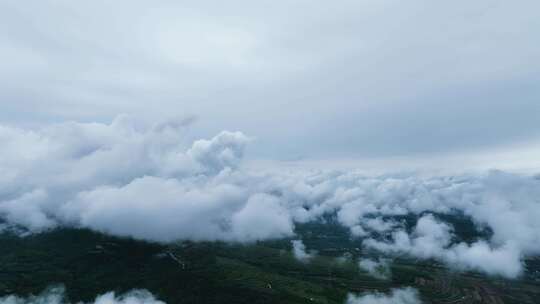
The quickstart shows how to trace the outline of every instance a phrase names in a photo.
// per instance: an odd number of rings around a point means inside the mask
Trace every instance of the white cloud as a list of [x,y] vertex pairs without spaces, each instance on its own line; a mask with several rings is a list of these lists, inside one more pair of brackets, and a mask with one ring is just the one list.
[[240,132],[222,132],[211,140],[199,140],[193,143],[192,147],[187,151],[187,155],[212,173],[216,173],[227,167],[232,168],[237,167],[243,156],[244,148],[248,138]]
[[313,258],[313,254],[308,253],[302,240],[292,240],[291,243],[293,247],[293,254],[296,259],[302,262],[307,262],[311,259]]
[[246,241],[263,240],[275,238],[285,237],[293,235],[293,229],[294,227],[290,213],[285,207],[281,206],[277,198],[267,194],[257,194],[250,197],[245,206],[238,212],[233,215],[231,223],[232,227],[233,240]]
[[[120,116],[110,124],[68,122],[31,130],[0,125],[0,170],[4,173],[0,178],[0,217],[4,223],[35,232],[66,225],[85,227],[111,234],[161,242],[168,242],[180,239],[237,241],[244,242],[294,236],[294,223],[320,220],[323,215],[336,214],[338,222],[349,229],[354,236],[364,239],[365,246],[393,254],[405,253],[420,258],[436,258],[458,269],[479,271],[513,278],[523,272],[523,258],[540,253],[540,180],[531,176],[494,171],[456,175],[387,174],[381,175],[365,175],[355,171],[319,171],[302,168],[247,168],[242,165],[242,158],[249,138],[239,132],[220,132],[212,138],[189,142],[185,135],[186,120],[170,121],[150,126],[126,116]],[[489,229],[493,235],[467,243],[456,241],[458,237],[451,224],[425,213],[468,217],[479,230]],[[420,216],[411,235],[404,228],[404,223],[392,218],[405,215]],[[378,235],[390,236],[390,243],[376,240]]]
[[58,124],[34,131],[3,127],[0,139],[7,148],[1,151],[0,167],[8,173],[0,185],[0,215],[8,222],[23,226],[32,231],[40,231],[67,223],[113,234],[157,241],[172,241],[178,239],[250,241],[292,235],[292,222],[286,209],[274,198],[268,195],[260,194],[235,181],[239,164],[248,138],[239,132],[222,132],[210,140],[199,140],[190,145],[182,144],[181,132],[184,125],[170,122],[149,127],[126,116],[120,116],[109,125],[73,123]]
[[375,278],[380,279],[386,280],[391,278],[392,273],[391,272],[390,263],[389,259],[380,258],[376,260],[368,258],[362,258],[358,261],[358,265],[361,270],[365,271]]
[[345,304],[420,304],[421,302],[417,290],[409,287],[407,288],[393,289],[387,294],[377,292],[371,293],[366,293],[361,295],[357,295],[349,294]]
[[416,257],[427,259],[434,258],[446,262],[450,267],[465,270],[475,270],[482,271],[489,274],[499,275],[507,277],[516,277],[523,271],[521,261],[520,250],[509,243],[503,246],[495,247],[489,244],[485,241],[478,241],[471,244],[463,243],[452,244],[452,239],[453,235],[451,227],[447,224],[438,222],[430,214],[419,219],[413,232],[410,236],[403,230],[399,230],[393,233],[393,238],[392,242],[383,242],[369,239],[364,242],[365,246],[376,249],[383,252],[396,253],[406,253]]
[[179,239],[212,240],[231,238],[231,218],[236,212],[240,212],[244,206],[248,197],[242,190],[232,185],[201,185],[188,183],[172,179],[166,179],[148,176],[139,178],[122,187],[102,187],[86,192],[81,192],[73,199],[61,207],[60,214],[67,222],[72,222],[82,226],[117,235],[135,237],[141,239],[161,241],[173,241]]
[[[166,304],[163,302],[158,300],[149,292],[145,290],[134,290],[121,295],[117,295],[113,292],[109,292],[102,295],[97,296],[93,302],[89,302],[86,304]],[[51,287],[36,296],[32,295],[24,298],[14,295],[0,297],[0,304],[67,304],[64,287]]]

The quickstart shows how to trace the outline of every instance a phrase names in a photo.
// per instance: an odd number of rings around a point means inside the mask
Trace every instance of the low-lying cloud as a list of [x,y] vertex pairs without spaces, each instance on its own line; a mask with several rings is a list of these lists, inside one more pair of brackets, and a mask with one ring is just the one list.
[[345,304],[418,304],[422,303],[419,297],[418,291],[413,288],[408,287],[406,288],[393,289],[388,293],[378,293],[380,292],[366,293],[361,295],[357,295],[349,294]]
[[[0,297],[0,304],[69,304],[66,298],[65,292],[65,288],[61,286],[55,286],[47,289],[38,295],[31,295],[27,297],[21,297],[14,295]],[[113,292],[110,292],[97,296],[95,300],[85,304],[166,304],[163,302],[158,300],[149,292],[145,290],[134,290],[121,295],[117,295]],[[84,304],[86,303],[79,302],[76,304]]]
[[432,215],[427,215],[420,218],[417,223],[412,234],[408,234],[403,230],[398,230],[392,233],[392,242],[382,242],[371,239],[367,239],[364,243],[366,247],[376,249],[383,252],[398,253],[407,253],[413,256],[428,259],[432,258],[444,261],[448,264],[459,269],[472,270],[477,270],[492,274],[502,275],[508,277],[514,277],[520,274],[522,267],[520,257],[520,250],[510,241],[498,247],[493,246],[483,240],[468,244],[463,242],[452,244],[453,234],[450,225],[436,221]]
[[[523,273],[523,258],[540,254],[540,180],[531,176],[498,171],[452,176],[426,176],[415,174],[392,174],[368,176],[355,171],[333,172],[302,169],[286,170],[249,169],[242,166],[244,151],[251,138],[240,132],[223,131],[211,138],[186,143],[182,123],[167,122],[149,126],[126,116],[120,116],[110,124],[68,122],[31,130],[0,125],[0,209],[1,229],[18,228],[30,233],[42,232],[60,226],[83,227],[115,235],[160,242],[180,240],[214,240],[245,242],[294,236],[295,224],[318,220],[327,215],[334,216],[338,223],[350,229],[351,235],[362,239],[364,247],[389,255],[408,255],[424,259],[437,259],[459,270],[472,270],[513,278]],[[490,231],[485,237],[464,241],[451,224],[438,215],[466,217],[474,223],[477,232]],[[399,217],[414,216],[416,223],[408,228]]]
[[375,278],[379,279],[384,280],[390,279],[392,275],[390,265],[390,261],[387,259],[380,258],[376,260],[368,258],[362,258],[358,261],[358,265],[360,270],[364,271]]
[[307,252],[304,244],[302,240],[294,240],[292,241],[291,241],[293,252],[294,257],[298,260],[305,263],[312,259],[314,255]]
[[90,228],[112,234],[164,242],[180,239],[248,241],[292,235],[293,225],[288,212],[274,196],[252,191],[242,183],[248,180],[239,176],[238,167],[249,138],[239,132],[222,132],[209,140],[198,140],[188,147],[181,146],[176,123],[145,128],[132,121],[128,117],[122,116],[109,125],[96,124],[65,123],[34,131],[2,127],[0,131],[0,140],[6,148],[1,153],[0,165],[5,173],[0,184],[0,213],[5,221],[19,225],[36,232],[66,224]]

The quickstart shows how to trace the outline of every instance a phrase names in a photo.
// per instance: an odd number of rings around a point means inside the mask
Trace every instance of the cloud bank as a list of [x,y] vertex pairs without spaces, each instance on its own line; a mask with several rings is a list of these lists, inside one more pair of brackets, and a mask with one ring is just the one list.
[[[59,286],[55,287],[51,287],[36,296],[34,294],[27,297],[21,297],[13,295],[2,297],[0,297],[0,304],[68,304],[65,294],[65,290],[64,287]],[[86,304],[166,304],[163,302],[158,300],[149,292],[145,290],[134,290],[121,295],[117,295],[113,292],[109,292],[102,295],[97,296],[95,300]],[[86,303],[76,303],[79,304],[84,304]]]
[[[177,240],[214,240],[245,242],[294,236],[295,223],[316,221],[327,215],[334,217],[338,223],[350,229],[351,235],[363,239],[363,247],[389,255],[407,255],[423,259],[435,258],[459,270],[472,270],[513,278],[523,273],[523,258],[540,254],[540,180],[532,176],[496,171],[448,176],[409,174],[366,175],[356,171],[327,171],[303,169],[247,168],[241,165],[245,150],[251,139],[242,133],[224,131],[211,138],[187,142],[183,123],[168,122],[148,125],[127,116],[119,116],[111,124],[70,122],[49,125],[38,129],[26,129],[0,125],[0,217],[3,229],[17,228],[33,234],[60,226],[83,227],[115,235],[160,242],[171,242]],[[479,238],[464,240],[447,217],[465,218],[473,222]],[[401,219],[411,215],[415,222],[410,228]]]
[[252,191],[239,180],[237,168],[249,138],[238,132],[222,132],[209,140],[198,140],[186,147],[182,146],[176,125],[159,125],[146,128],[122,115],[109,125],[69,123],[55,125],[36,131],[24,130],[6,127],[0,128],[0,140],[6,148],[0,154],[0,165],[4,174],[0,183],[0,213],[5,221],[19,225],[36,232],[66,224],[90,228],[117,235],[164,242],[180,239],[248,241],[291,235],[293,227],[292,221],[287,211],[274,196]]

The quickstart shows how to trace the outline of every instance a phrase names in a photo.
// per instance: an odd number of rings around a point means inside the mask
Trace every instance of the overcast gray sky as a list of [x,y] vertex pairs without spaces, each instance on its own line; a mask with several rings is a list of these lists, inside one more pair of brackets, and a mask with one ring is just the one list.
[[174,117],[198,117],[190,136],[211,136],[222,130],[239,130],[258,139],[249,152],[255,157],[281,159],[429,155],[476,150],[488,151],[516,145],[538,145],[540,134],[540,2],[535,0],[501,1],[493,0],[421,1],[363,0],[349,1],[34,1],[4,0],[0,2],[0,120],[3,124],[32,125],[69,120],[109,122],[121,112],[149,121],[157,121]]

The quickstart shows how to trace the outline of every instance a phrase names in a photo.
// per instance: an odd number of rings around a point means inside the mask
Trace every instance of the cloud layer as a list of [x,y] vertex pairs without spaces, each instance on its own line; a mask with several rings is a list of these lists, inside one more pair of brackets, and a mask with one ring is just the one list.
[[[246,242],[294,236],[295,223],[316,221],[325,215],[335,216],[338,223],[349,228],[352,236],[363,239],[364,247],[390,256],[403,254],[425,259],[435,258],[459,270],[473,270],[508,277],[518,277],[523,271],[523,258],[540,254],[540,180],[532,176],[495,171],[447,176],[408,174],[365,175],[355,171],[332,171],[249,168],[242,166],[244,150],[251,139],[240,132],[222,131],[212,138],[185,142],[185,124],[172,121],[149,126],[127,116],[119,116],[111,124],[67,122],[30,130],[0,125],[0,171],[0,217],[4,222],[2,228],[16,227],[31,232],[39,232],[59,226],[84,227],[111,234],[167,243],[178,239]],[[470,240],[459,233],[447,216],[471,220],[479,237]],[[413,216],[415,223],[410,227],[402,220],[403,216]]]

